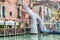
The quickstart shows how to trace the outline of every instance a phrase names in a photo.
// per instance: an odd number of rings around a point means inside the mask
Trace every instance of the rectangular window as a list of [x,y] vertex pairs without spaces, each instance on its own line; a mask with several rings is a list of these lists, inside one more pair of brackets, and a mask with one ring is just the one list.
[[5,7],[4,6],[0,6],[0,17],[5,17]]
[[1,16],[1,5],[0,7],[0,18]]
[[47,15],[47,11],[48,11],[46,6],[45,8],[44,6],[44,11],[45,15]]
[[52,13],[52,9],[48,8],[48,13],[50,18],[52,16],[51,13]]
[[58,7],[58,5],[55,5],[56,10]]
[[59,4],[60,6],[60,1]]
[[33,0],[30,0],[30,2],[29,5],[30,3],[29,7],[33,7]]
[[20,18],[20,10],[21,9],[17,8],[18,13],[17,14],[18,18]]
[[5,8],[6,7],[2,6],[2,16],[5,17]]
[[60,14],[58,16],[60,19]]
[[60,7],[59,10],[60,12]]
[[17,3],[19,7],[22,3],[22,0],[18,0]]
[[10,16],[12,16],[12,12],[10,12]]

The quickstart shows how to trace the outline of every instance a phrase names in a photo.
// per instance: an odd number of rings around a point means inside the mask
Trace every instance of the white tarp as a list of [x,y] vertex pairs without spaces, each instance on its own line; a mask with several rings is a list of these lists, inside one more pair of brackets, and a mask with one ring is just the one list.
[[[14,25],[15,23],[14,21],[5,21],[5,25]],[[4,25],[4,21],[2,20],[0,20],[0,25]],[[16,24],[16,25],[20,25],[19,24],[17,21]]]

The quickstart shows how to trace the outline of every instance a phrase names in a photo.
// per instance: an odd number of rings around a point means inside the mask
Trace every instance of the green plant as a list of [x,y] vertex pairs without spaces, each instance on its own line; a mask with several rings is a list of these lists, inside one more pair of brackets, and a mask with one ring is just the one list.
[[28,23],[24,23],[26,24],[26,28],[27,27],[30,25]]
[[21,23],[19,21],[19,25],[17,25],[17,28],[20,28]]
[[17,25],[17,28],[20,28],[20,25]]

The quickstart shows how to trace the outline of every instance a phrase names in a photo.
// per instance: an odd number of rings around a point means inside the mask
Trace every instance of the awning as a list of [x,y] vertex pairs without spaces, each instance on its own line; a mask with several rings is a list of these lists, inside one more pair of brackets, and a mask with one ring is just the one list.
[[0,25],[4,25],[4,21],[2,20],[0,20]]
[[[15,25],[15,22],[13,21],[5,21],[5,25]],[[2,20],[0,20],[0,25],[4,25],[4,21]],[[17,23],[16,21],[16,25],[19,25],[18,21]]]

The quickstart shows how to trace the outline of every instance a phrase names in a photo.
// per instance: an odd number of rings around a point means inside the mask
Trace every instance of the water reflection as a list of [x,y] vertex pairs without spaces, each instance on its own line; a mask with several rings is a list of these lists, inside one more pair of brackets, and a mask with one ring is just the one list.
[[40,34],[38,35],[33,35],[27,34],[25,35],[16,36],[10,37],[0,37],[0,40],[60,40],[60,35],[55,35],[57,34],[51,35],[53,34],[47,35]]
[[38,40],[38,35],[31,35],[30,38],[30,40]]

